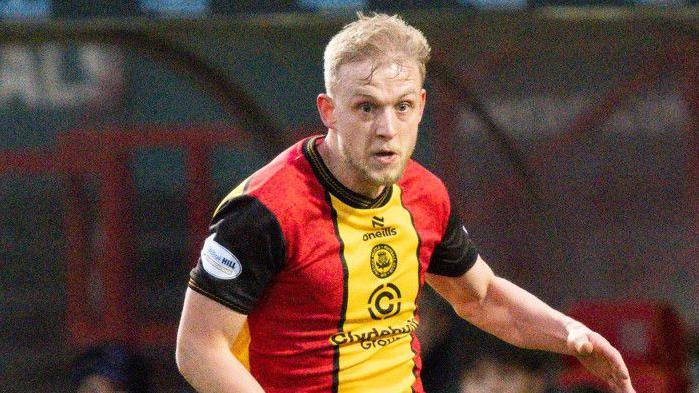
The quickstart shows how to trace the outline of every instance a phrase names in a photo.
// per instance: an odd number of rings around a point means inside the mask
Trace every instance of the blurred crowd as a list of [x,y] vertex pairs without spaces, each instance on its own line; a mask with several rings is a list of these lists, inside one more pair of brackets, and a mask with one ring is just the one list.
[[[71,377],[77,393],[148,393],[156,391],[150,380],[148,363],[145,358],[131,350],[127,346],[116,343],[108,343],[88,350],[76,358],[72,364]],[[538,367],[533,367],[516,358],[510,359],[486,355],[469,364],[459,379],[456,387],[446,391],[453,393],[606,393],[591,387],[581,386],[566,391],[556,386],[555,373]]]

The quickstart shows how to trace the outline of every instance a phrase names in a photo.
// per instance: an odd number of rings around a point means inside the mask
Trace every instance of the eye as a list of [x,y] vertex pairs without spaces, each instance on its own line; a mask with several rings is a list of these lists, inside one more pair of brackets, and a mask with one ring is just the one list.
[[364,113],[371,113],[373,106],[369,103],[362,103],[360,104],[359,105],[359,109]]
[[407,112],[412,106],[412,104],[408,102],[402,102],[397,105],[397,108],[399,112]]

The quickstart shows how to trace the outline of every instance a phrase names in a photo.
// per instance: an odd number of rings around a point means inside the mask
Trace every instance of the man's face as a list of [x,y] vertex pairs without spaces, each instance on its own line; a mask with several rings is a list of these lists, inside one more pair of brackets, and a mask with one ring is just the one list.
[[407,61],[401,63],[389,62],[377,64],[369,60],[343,64],[338,71],[339,82],[333,91],[333,108],[334,126],[328,131],[328,138],[334,138],[347,176],[351,180],[349,186],[355,185],[374,187],[393,184],[400,178],[407,163],[414,150],[417,138],[418,126],[422,117],[426,96],[417,62]]

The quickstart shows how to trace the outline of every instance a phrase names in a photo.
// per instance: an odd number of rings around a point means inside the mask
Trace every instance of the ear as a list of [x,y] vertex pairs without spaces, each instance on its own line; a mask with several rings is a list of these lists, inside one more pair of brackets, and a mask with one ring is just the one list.
[[318,95],[316,102],[318,110],[322,121],[324,125],[327,129],[334,129],[335,120],[334,115],[334,104],[332,99],[328,94],[322,93]]
[[426,91],[423,87],[420,92],[419,99],[419,106],[420,122],[422,119],[426,102]]

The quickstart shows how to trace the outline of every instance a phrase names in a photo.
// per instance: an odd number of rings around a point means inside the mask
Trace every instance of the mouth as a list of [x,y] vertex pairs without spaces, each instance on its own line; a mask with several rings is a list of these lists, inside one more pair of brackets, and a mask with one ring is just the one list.
[[376,152],[372,153],[372,157],[378,161],[384,164],[390,164],[397,161],[399,157],[399,154],[393,151],[389,150],[381,150]]

